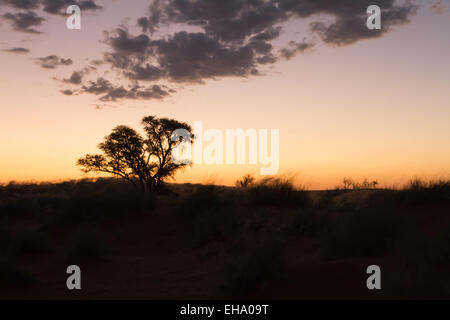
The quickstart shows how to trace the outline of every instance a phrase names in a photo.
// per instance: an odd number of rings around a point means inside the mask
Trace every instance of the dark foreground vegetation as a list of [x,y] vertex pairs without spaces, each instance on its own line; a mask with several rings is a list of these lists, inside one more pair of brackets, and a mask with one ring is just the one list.
[[[86,180],[49,184],[9,184],[0,187],[0,298],[139,298],[162,299],[255,298],[278,299],[339,298],[450,298],[450,181],[427,182],[416,180],[400,190],[375,189],[377,182],[351,183],[347,180],[342,187],[328,191],[312,191],[296,190],[288,179],[274,178],[257,182],[251,177],[244,177],[235,188],[203,185],[169,185],[165,192],[155,193],[138,191],[131,184],[113,179]],[[66,290],[66,267],[72,263],[82,268],[82,291]],[[382,291],[369,291],[366,286],[366,267],[373,264],[380,265],[382,272]]]

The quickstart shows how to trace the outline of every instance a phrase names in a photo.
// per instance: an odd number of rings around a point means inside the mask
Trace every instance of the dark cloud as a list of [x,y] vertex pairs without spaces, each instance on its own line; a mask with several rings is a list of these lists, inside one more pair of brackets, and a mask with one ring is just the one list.
[[150,46],[150,39],[147,35],[143,34],[134,37],[130,35],[126,29],[121,28],[117,28],[113,35],[107,32],[105,42],[109,44],[115,51],[124,53],[139,54],[146,54]]
[[[379,0],[374,3],[372,0],[345,0],[341,1],[331,0],[221,0],[174,0],[160,1],[152,1],[152,19],[144,17],[137,22],[142,26],[144,32],[157,30],[160,25],[170,23],[182,23],[200,27],[209,35],[224,41],[244,41],[249,37],[259,33],[261,37],[272,35],[272,39],[278,37],[280,29],[273,29],[279,24],[291,19],[315,17],[319,15],[325,15],[330,17],[328,23],[317,21],[312,22],[312,31],[318,33],[325,42],[336,44],[349,44],[364,39],[376,37],[388,31],[392,26],[408,22],[409,17],[415,13],[416,7],[411,1]],[[383,24],[383,31],[375,32],[366,28],[365,23],[367,18],[366,9],[372,4],[376,4],[382,8]]]
[[287,60],[289,60],[299,53],[302,53],[310,49],[314,46],[314,43],[303,40],[302,42],[298,42],[292,41],[289,43],[289,47],[283,48],[280,52],[281,56]]
[[248,76],[252,70],[256,68],[256,63],[255,59],[256,55],[255,51],[250,45],[240,46],[224,45],[217,39],[210,37],[204,33],[188,33],[183,31],[177,33],[166,39],[152,42],[159,66],[170,80],[178,82],[200,82],[206,79],[227,76]]
[[136,80],[153,81],[158,80],[163,76],[164,72],[161,68],[156,67],[149,64],[147,64],[144,66],[137,65],[132,67],[129,72],[125,72],[125,75],[131,79]]
[[0,5],[8,5],[14,8],[18,9],[22,9],[29,10],[38,8],[40,4],[40,1],[34,0],[0,0]]
[[41,9],[47,13],[59,15],[66,15],[67,8],[71,5],[77,5],[84,11],[93,11],[103,9],[93,0],[0,0],[0,7],[4,6],[27,11],[15,13],[7,13],[3,15],[3,19],[11,21],[13,27],[16,31],[39,34],[40,32],[33,28],[42,24],[45,19],[37,15],[34,10]]
[[82,83],[83,75],[84,75],[82,71],[74,71],[69,79],[64,79],[65,82],[78,85]]
[[103,8],[96,4],[95,0],[0,0],[0,5],[4,5],[9,6],[16,9],[29,10],[33,10],[41,8],[47,13],[54,14],[65,15],[67,8],[71,5],[78,5],[81,9],[85,11],[94,10],[99,10]]
[[136,36],[130,35],[127,30],[119,28],[115,32],[108,34],[109,38],[105,41],[112,47],[112,52],[105,53],[104,60],[121,71],[125,77],[132,80],[153,81],[164,79],[176,82],[202,82],[206,79],[210,79],[229,76],[238,76],[243,77],[253,74],[257,74],[257,64],[274,63],[276,59],[272,52],[272,44],[257,37],[244,44],[225,43],[202,32],[192,33],[181,31],[162,39],[152,40],[144,35]]
[[143,87],[138,85],[130,86],[128,89],[122,86],[115,86],[109,81],[103,78],[99,78],[95,81],[90,81],[88,85],[82,87],[82,91],[93,94],[97,95],[101,95],[100,100],[105,102],[108,101],[113,101],[113,102],[124,99],[138,99],[147,100],[154,99],[161,100],[168,96],[169,92],[161,87],[162,86],[155,85],[147,87]]
[[65,95],[70,96],[74,94],[75,92],[72,90],[61,90],[61,93]]
[[58,67],[59,66],[66,66],[70,65],[74,62],[70,59],[59,58],[58,56],[54,55],[50,55],[48,56],[35,59],[38,64],[43,68],[48,69],[54,69]]
[[42,24],[45,19],[37,15],[31,11],[27,11],[29,12],[7,13],[3,15],[3,19],[10,21],[14,30],[22,32],[38,34],[40,32],[33,28]]
[[382,8],[382,26],[381,30],[371,30],[366,27],[367,15],[365,11],[350,10],[354,8],[364,9],[369,6],[370,0],[365,4],[357,3],[360,5],[348,6],[348,10],[338,15],[336,21],[331,23],[317,22],[311,23],[311,31],[318,33],[323,41],[330,44],[341,45],[346,45],[354,43],[362,39],[367,39],[379,37],[388,32],[393,26],[405,23],[409,21],[409,17],[416,12],[417,7],[410,3],[406,3],[402,6],[394,6],[392,1],[385,0],[385,7],[381,3],[377,4]]
[[5,49],[1,51],[12,53],[21,54],[26,54],[30,52],[30,50],[25,48],[20,47],[16,47],[16,48]]
[[103,78],[98,78],[95,82],[91,81],[89,81],[89,83],[86,87],[85,84],[82,88],[83,91],[89,93],[95,94],[97,95],[106,93],[112,90],[113,86],[110,81],[107,80]]
[[102,7],[96,4],[95,1],[89,0],[80,1],[72,0],[40,0],[44,11],[48,13],[55,14],[65,15],[67,8],[71,5],[78,5],[82,11],[96,10],[100,10]]
[[[382,9],[382,30],[369,30],[366,26],[367,8],[374,3],[370,0],[201,0],[152,0],[147,15],[139,18],[136,23],[142,30],[142,34],[132,34],[123,26],[106,33],[104,41],[110,48],[104,55],[103,61],[111,66],[118,76],[134,84],[128,87],[118,86],[103,78],[99,78],[82,86],[82,92],[101,95],[100,101],[114,101],[122,99],[160,99],[171,93],[170,89],[157,86],[143,88],[138,83],[160,81],[180,83],[202,83],[208,79],[219,79],[225,77],[245,77],[264,74],[268,65],[276,63],[280,59],[292,59],[295,55],[308,51],[315,45],[312,40],[316,35],[326,43],[332,45],[347,45],[366,39],[379,37],[388,32],[394,27],[408,22],[410,18],[416,11],[417,7],[407,0],[379,0],[375,3]],[[285,24],[293,20],[306,18],[310,20],[309,36],[302,40],[286,34]],[[160,36],[163,26],[177,25],[175,33]]]

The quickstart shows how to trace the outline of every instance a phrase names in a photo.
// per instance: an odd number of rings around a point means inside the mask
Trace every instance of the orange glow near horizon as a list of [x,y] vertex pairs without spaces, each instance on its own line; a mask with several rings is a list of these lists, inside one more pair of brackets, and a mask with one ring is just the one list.
[[[243,79],[229,78],[208,81],[204,84],[181,87],[172,97],[166,100],[121,102],[105,106],[99,110],[93,106],[99,102],[92,96],[66,96],[61,94],[62,83],[50,78],[68,78],[72,69],[44,70],[30,59],[0,51],[1,88],[0,119],[0,183],[11,181],[56,181],[86,177],[75,165],[77,159],[88,153],[97,153],[97,144],[117,125],[124,124],[140,129],[140,121],[146,114],[172,118],[190,123],[200,119],[206,128],[225,129],[280,129],[280,175],[294,177],[296,182],[310,189],[334,188],[345,177],[378,179],[380,186],[401,185],[413,177],[432,179],[450,177],[450,40],[450,9],[438,16],[424,11],[410,24],[403,26],[379,39],[359,42],[351,46],[331,47],[321,44],[311,52],[300,55],[289,61],[279,62],[265,75]],[[95,29],[98,19],[94,16],[85,22],[83,31],[76,34],[49,24],[47,34],[29,43],[4,26],[0,28],[3,46],[16,47],[22,43],[32,46],[31,58],[57,53],[60,57],[71,57],[81,65],[86,58],[96,59],[105,51],[98,39],[104,29],[118,23],[106,22],[104,27]],[[195,165],[178,174],[175,182],[208,183],[231,185],[246,173],[258,174],[260,165]]]

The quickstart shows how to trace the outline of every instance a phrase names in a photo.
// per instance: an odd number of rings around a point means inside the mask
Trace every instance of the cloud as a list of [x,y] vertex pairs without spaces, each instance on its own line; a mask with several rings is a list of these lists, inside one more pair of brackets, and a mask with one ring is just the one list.
[[272,53],[272,45],[264,40],[252,40],[245,44],[225,44],[218,39],[201,32],[196,33],[181,31],[162,39],[152,40],[145,35],[135,36],[130,35],[127,30],[120,28],[113,33],[109,33],[107,41],[113,51],[106,53],[104,59],[114,67],[123,72],[123,76],[132,80],[153,81],[164,79],[175,82],[200,83],[207,79],[211,79],[229,76],[236,76],[245,77],[251,74],[258,74],[257,65],[276,61]]
[[289,44],[289,47],[283,48],[280,52],[281,56],[287,60],[289,60],[299,53],[302,53],[310,49],[314,46],[314,43],[304,40],[300,42],[291,41]]
[[66,90],[61,90],[61,93],[65,95],[70,96],[74,94],[75,92],[72,90],[68,90],[68,89]]
[[7,13],[3,15],[3,19],[10,21],[14,30],[22,32],[37,34],[42,33],[33,28],[33,27],[41,25],[45,19],[37,15],[31,11],[26,12],[19,12],[14,14],[12,13]]
[[45,19],[37,15],[35,11],[41,9],[47,13],[55,15],[66,15],[67,8],[71,5],[77,5],[84,11],[93,11],[102,9],[102,7],[96,4],[95,0],[0,0],[0,7],[5,6],[21,10],[26,10],[16,13],[7,13],[3,15],[2,18],[11,22],[14,30],[24,32],[37,34],[42,33],[32,27],[40,26]]
[[78,85],[82,83],[83,76],[83,72],[81,71],[74,71],[69,79],[64,79],[65,82]]
[[77,0],[40,0],[42,6],[44,11],[51,14],[56,14],[65,15],[67,8],[71,5],[78,5],[82,11],[87,11],[92,10],[90,11],[99,10],[103,8],[95,3],[95,1],[89,0],[75,1]]
[[1,2],[0,0],[0,5],[8,5],[13,7],[17,9],[23,9],[27,10],[36,9],[39,7],[40,3],[40,1],[32,0],[2,0]]
[[58,67],[59,66],[67,66],[72,64],[73,62],[70,58],[68,59],[59,58],[58,56],[54,55],[50,55],[48,56],[35,59],[38,64],[43,68],[48,69],[54,69]]
[[25,48],[20,47],[16,47],[16,48],[5,49],[1,51],[12,53],[19,54],[26,54],[30,52],[30,50]]
[[124,99],[132,99],[136,100],[138,99],[147,100],[154,99],[161,100],[168,96],[169,96],[169,92],[164,89],[159,85],[155,85],[147,87],[143,87],[138,85],[129,86],[129,90],[122,86],[115,86],[109,81],[103,78],[99,78],[95,81],[90,81],[89,84],[82,87],[82,91],[85,92],[97,95],[101,95],[100,100],[105,102],[109,101],[113,101],[113,102]]
[[41,8],[44,11],[51,14],[55,14],[66,15],[66,9],[71,5],[78,5],[82,10],[87,11],[99,10],[103,8],[96,4],[95,0],[0,0],[0,5],[4,5],[9,6],[16,9],[27,10],[33,10]]
[[[217,0],[168,0],[164,1],[154,0],[151,5],[151,16],[140,18],[138,22],[144,32],[155,32],[161,25],[173,23],[181,23],[200,27],[207,34],[222,41],[231,42],[242,42],[249,37],[258,33],[266,34],[282,23],[294,19],[309,18],[318,19],[320,14],[329,17],[329,22],[313,21],[311,31],[318,34],[326,42],[332,44],[350,44],[365,39],[376,37],[390,30],[392,26],[408,22],[410,16],[414,14],[417,8],[411,1],[379,0],[375,3],[382,9],[383,23],[383,31],[375,32],[366,28],[365,23],[367,17],[366,10],[370,5],[374,4],[372,0],[345,1],[325,0],[232,0],[225,1]],[[279,36],[276,32],[274,38]]]
[[[417,7],[411,3],[407,2],[403,5],[399,6],[395,6],[393,1],[386,0],[379,2],[384,2],[384,7],[381,3],[377,4],[382,8],[382,26],[381,30],[371,30],[366,27],[367,15],[365,11],[360,11],[364,8],[367,8],[370,2],[369,0],[366,4],[358,3],[361,6],[344,6],[343,10],[336,14],[336,20],[330,23],[318,22],[311,23],[311,30],[319,35],[323,41],[329,44],[340,45],[345,45],[352,44],[360,40],[365,39],[376,38],[381,36],[391,30],[393,26],[403,24],[409,21],[410,16],[416,12]],[[333,8],[329,8],[327,11],[333,12]],[[356,11],[357,7],[360,10]]]
[[[103,61],[110,66],[123,81],[127,80],[132,84],[128,87],[115,85],[102,77],[82,86],[82,92],[101,96],[101,101],[113,101],[125,99],[163,98],[171,92],[153,83],[158,81],[187,84],[194,83],[203,83],[209,79],[220,79],[226,77],[247,77],[264,74],[269,67],[281,59],[290,59],[313,48],[316,43],[311,39],[320,39],[328,45],[340,46],[353,44],[359,41],[383,36],[397,26],[408,23],[418,7],[408,0],[378,0],[377,4],[382,8],[382,30],[370,30],[366,27],[367,7],[373,4],[373,0],[344,1],[324,0],[151,0],[147,14],[136,21],[142,32],[138,34],[131,34],[126,27],[122,26],[106,33],[103,41],[110,49],[104,53]],[[308,19],[309,26],[306,38],[297,39],[285,29],[288,22]],[[141,82],[152,83],[153,87],[140,87]]]

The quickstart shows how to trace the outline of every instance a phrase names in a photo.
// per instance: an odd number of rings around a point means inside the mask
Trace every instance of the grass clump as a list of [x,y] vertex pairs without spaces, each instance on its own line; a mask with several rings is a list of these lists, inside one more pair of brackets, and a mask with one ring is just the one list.
[[271,178],[266,178],[256,183],[248,189],[248,197],[251,204],[262,206],[279,206],[283,207],[288,206],[305,207],[309,205],[311,201],[307,193],[303,190],[298,190],[295,188],[291,179],[269,177]]

